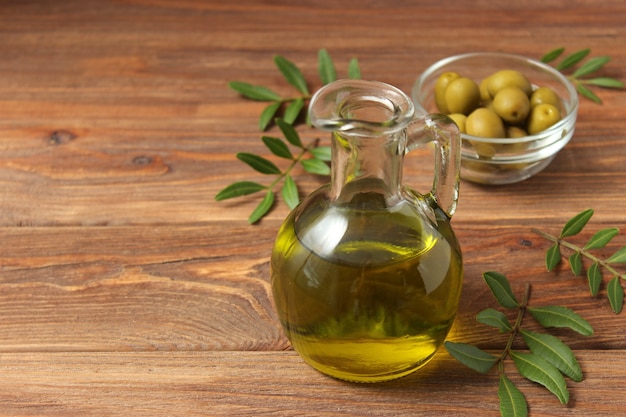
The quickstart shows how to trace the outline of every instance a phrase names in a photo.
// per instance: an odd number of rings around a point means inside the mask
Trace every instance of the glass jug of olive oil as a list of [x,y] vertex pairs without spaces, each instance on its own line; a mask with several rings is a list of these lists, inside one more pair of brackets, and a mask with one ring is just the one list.
[[[294,348],[307,363],[323,373],[339,379],[360,382],[375,382],[393,379],[409,374],[429,361],[443,342],[454,320],[461,292],[463,271],[461,250],[450,225],[450,218],[455,211],[459,187],[460,137],[456,125],[445,116],[431,115],[417,120],[411,100],[398,89],[384,83],[358,80],[339,80],[325,86],[313,96],[309,109],[309,117],[314,127],[332,132],[332,171],[330,184],[314,192],[289,214],[279,230],[271,259],[271,280],[275,306],[286,334]],[[411,149],[431,142],[435,144],[435,170],[432,190],[423,195],[402,184],[403,156]]]

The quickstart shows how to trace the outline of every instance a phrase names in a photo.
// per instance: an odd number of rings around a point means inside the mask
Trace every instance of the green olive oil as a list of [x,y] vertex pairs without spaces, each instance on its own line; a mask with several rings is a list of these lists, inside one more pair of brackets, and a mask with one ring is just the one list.
[[359,382],[375,382],[393,379],[409,374],[429,361],[443,342],[453,322],[458,305],[462,282],[462,266],[461,253],[445,215],[435,206],[436,226],[412,204],[404,201],[388,210],[362,209],[321,204],[306,212],[292,212],[279,231],[271,262],[273,294],[277,311],[286,334],[295,349],[307,363],[323,373],[341,379]]

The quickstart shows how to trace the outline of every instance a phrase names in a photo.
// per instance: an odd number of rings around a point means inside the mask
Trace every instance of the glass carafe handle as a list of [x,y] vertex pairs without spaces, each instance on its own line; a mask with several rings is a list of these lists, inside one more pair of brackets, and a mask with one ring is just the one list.
[[444,210],[450,218],[454,213],[457,205],[460,179],[460,156],[461,140],[459,130],[455,123],[447,116],[440,114],[430,114],[421,118],[413,119],[407,128],[407,141],[406,152],[431,142],[435,143],[435,169],[433,183],[430,196],[435,199],[440,208]]

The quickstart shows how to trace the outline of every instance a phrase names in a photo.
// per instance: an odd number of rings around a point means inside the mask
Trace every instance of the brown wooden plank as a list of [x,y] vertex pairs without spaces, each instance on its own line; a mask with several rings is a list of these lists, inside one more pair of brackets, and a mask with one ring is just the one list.
[[[278,223],[253,227],[233,223],[209,226],[16,228],[0,228],[0,239],[3,243],[0,283],[0,341],[0,351],[120,350],[281,350],[288,346],[274,312],[269,281],[269,258]],[[474,315],[484,308],[498,306],[482,279],[482,272],[497,271],[507,275],[520,299],[526,283],[532,284],[531,305],[562,305],[572,308],[588,320],[596,330],[595,336],[588,338],[563,330],[555,332],[576,348],[623,348],[626,323],[621,316],[611,313],[604,287],[596,299],[590,296],[585,278],[573,276],[564,265],[558,273],[546,272],[543,256],[550,243],[525,228],[458,223],[458,237],[463,247],[465,259],[465,284],[458,318],[450,338],[496,349],[504,346],[506,340],[493,329],[476,323]],[[598,255],[620,248],[618,241]],[[591,235],[591,231],[580,236],[582,243]],[[526,325],[536,328],[529,317]]]
[[[294,352],[233,352],[33,353],[20,354],[0,353],[0,402],[3,416],[57,416],[68,415],[95,416],[149,416],[158,415],[181,416],[204,415],[216,416],[247,415],[316,416],[394,416],[425,415],[465,416],[475,414],[498,417],[497,372],[482,375],[464,367],[441,351],[430,364],[410,376],[384,384],[353,384],[330,379],[309,368]],[[507,367],[507,374],[526,395],[532,416],[616,416],[622,414],[626,403],[623,393],[623,381],[626,376],[626,358],[623,352],[582,351],[577,353],[587,379],[580,383],[567,382],[571,398],[569,405],[561,405],[555,397],[542,387],[520,378],[511,367]]]

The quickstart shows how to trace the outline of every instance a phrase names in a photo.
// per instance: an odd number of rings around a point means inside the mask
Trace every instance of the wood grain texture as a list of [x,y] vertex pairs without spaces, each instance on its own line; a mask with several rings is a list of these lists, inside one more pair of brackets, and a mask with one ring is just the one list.
[[[569,51],[590,47],[594,56],[612,56],[602,75],[626,80],[626,4],[622,0],[465,1],[335,2],[158,0],[0,1],[0,378],[0,416],[319,416],[498,415],[497,372],[483,377],[458,364],[442,349],[431,364],[412,376],[381,385],[352,385],[327,378],[308,368],[290,348],[274,312],[269,277],[269,256],[279,224],[288,212],[282,203],[256,227],[245,223],[258,200],[255,196],[217,203],[213,198],[220,189],[237,180],[270,181],[235,159],[236,152],[245,151],[271,156],[262,143],[256,120],[265,104],[242,99],[226,85],[231,80],[266,85],[283,95],[295,94],[276,69],[272,56],[280,53],[301,67],[312,91],[318,88],[317,50],[327,48],[343,77],[351,57],[358,57],[363,77],[392,83],[408,93],[420,72],[444,56],[473,51],[501,51],[537,57],[560,45]],[[582,243],[600,228],[626,225],[626,94],[622,91],[596,90],[604,105],[581,101],[575,136],[549,167],[531,179],[511,186],[489,187],[462,182],[458,211],[452,220],[464,254],[465,281],[459,313],[449,339],[475,344],[494,353],[503,347],[503,336],[474,320],[478,310],[497,306],[481,277],[485,270],[507,274],[517,294],[531,284],[531,305],[563,305],[574,309],[592,324],[596,334],[584,338],[564,329],[551,331],[573,348],[586,376],[582,383],[567,382],[573,399],[565,407],[540,386],[510,375],[527,395],[532,416],[621,416],[625,410],[626,316],[611,314],[604,284],[598,297],[590,297],[584,277],[574,277],[564,265],[555,272],[545,271],[543,258],[549,243],[531,231],[534,226],[556,234],[567,219],[588,207],[597,210],[587,229],[573,240]],[[404,178],[421,189],[427,189],[432,178],[432,155],[419,151],[407,158]],[[327,180],[294,171],[303,196]],[[329,138],[302,125],[297,128],[305,141]],[[606,256],[626,244],[623,233],[598,255]]]
[[[0,371],[5,377],[0,380],[0,401],[3,405],[3,415],[14,416],[36,415],[43,416],[79,415],[84,416],[152,416],[157,415],[180,416],[250,416],[254,415],[315,416],[433,416],[442,415],[460,417],[475,414],[483,416],[500,416],[497,403],[483,399],[496,396],[497,375],[477,377],[475,372],[458,366],[454,360],[441,354],[436,356],[432,365],[417,373],[397,381],[381,384],[351,384],[327,378],[308,368],[294,352],[181,352],[91,353],[20,354],[16,353],[0,353]],[[570,384],[573,399],[569,406],[561,405],[551,393],[511,374],[511,379],[529,396],[529,408],[533,416],[619,416],[626,405],[623,389],[626,359],[623,354],[603,351],[579,351],[578,356],[583,368],[593,367],[598,373],[587,372],[585,382]],[[617,366],[606,368],[608,362]]]

